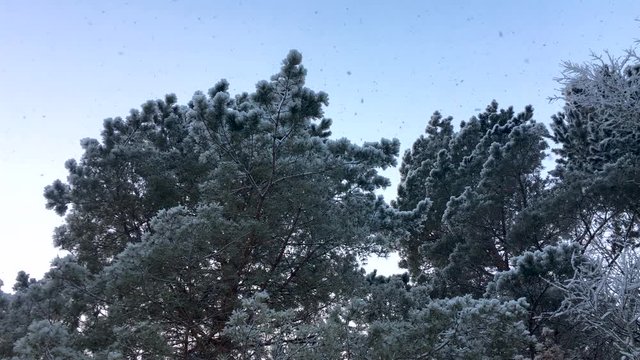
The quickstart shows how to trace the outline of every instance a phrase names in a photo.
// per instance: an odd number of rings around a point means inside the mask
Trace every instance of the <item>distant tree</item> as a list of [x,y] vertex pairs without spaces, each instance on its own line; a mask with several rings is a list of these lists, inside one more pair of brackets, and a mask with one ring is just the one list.
[[11,295],[3,292],[1,287],[5,284],[0,279],[0,334],[3,334],[0,338],[0,358],[6,357],[12,355],[13,344],[17,340],[8,334],[12,330],[7,327],[8,319],[10,316],[10,311],[9,305],[11,301]]
[[14,354],[13,350],[15,342],[27,333],[27,329],[33,319],[31,310],[38,304],[27,294],[29,287],[35,283],[35,279],[30,279],[29,275],[24,271],[20,271],[17,276],[15,284],[12,288],[14,292],[13,294],[0,293],[1,297],[0,302],[1,309],[0,314],[0,359],[6,359],[11,358]]
[[[451,117],[444,118],[439,112],[435,112],[428,123],[425,131],[425,135],[421,135],[414,143],[411,149],[405,152],[400,169],[401,182],[398,187],[396,200],[392,203],[398,209],[404,211],[429,211],[423,217],[423,223],[419,223],[420,227],[409,228],[410,235],[402,240],[400,249],[404,259],[404,267],[408,268],[412,274],[419,274],[424,264],[421,248],[425,242],[434,241],[441,236],[441,216],[451,195],[458,191],[448,188],[453,185],[454,169],[447,167],[445,162],[449,161],[447,149],[454,133]],[[449,186],[433,187],[441,183],[426,183],[432,171],[437,165],[440,161],[442,169],[437,177],[444,182],[449,182]],[[440,196],[433,196],[427,197],[427,192],[435,192],[439,190]],[[430,231],[425,233],[421,227],[430,227]],[[428,190],[427,185],[431,185]]]

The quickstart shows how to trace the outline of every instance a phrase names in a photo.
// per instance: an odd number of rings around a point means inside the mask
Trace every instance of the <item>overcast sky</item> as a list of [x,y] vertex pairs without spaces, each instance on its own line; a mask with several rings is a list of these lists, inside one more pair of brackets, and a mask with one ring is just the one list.
[[[99,136],[104,118],[124,115],[147,100],[176,92],[181,103],[186,103],[195,90],[206,90],[221,78],[229,79],[232,92],[251,91],[255,83],[277,72],[282,59],[292,47],[301,51],[308,71],[308,87],[328,92],[331,100],[325,114],[334,120],[333,136],[347,137],[356,142],[376,140],[382,137],[397,137],[405,150],[424,130],[428,117],[436,110],[464,121],[484,108],[494,98],[503,106],[513,105],[518,111],[528,104],[535,106],[537,120],[547,123],[550,116],[561,109],[561,103],[549,103],[547,98],[557,94],[554,78],[560,74],[562,60],[588,61],[590,52],[601,53],[607,49],[618,56],[640,36],[640,1],[337,1],[108,1],[23,1],[0,0],[0,241],[0,277],[5,283],[4,291],[10,290],[19,269],[40,278],[57,252],[52,246],[51,233],[62,219],[44,208],[43,188],[57,178],[66,179],[65,160],[81,156],[79,139]],[[383,194],[389,200],[394,197],[398,178],[396,168],[388,172],[395,185]]]

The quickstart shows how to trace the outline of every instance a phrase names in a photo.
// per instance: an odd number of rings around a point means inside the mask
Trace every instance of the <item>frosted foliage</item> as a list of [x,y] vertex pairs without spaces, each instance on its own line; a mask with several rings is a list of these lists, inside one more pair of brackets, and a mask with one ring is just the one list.
[[[139,356],[212,359],[225,356],[247,346],[270,348],[265,342],[289,341],[284,328],[268,327],[275,335],[258,337],[245,326],[226,331],[226,325],[258,293],[269,293],[268,307],[286,315],[283,320],[310,324],[333,305],[345,301],[363,281],[359,261],[372,253],[386,253],[397,224],[394,211],[374,192],[390,184],[377,170],[395,166],[400,144],[396,139],[355,144],[345,138],[331,139],[331,120],[323,117],[329,95],[305,87],[306,70],[301,64],[302,55],[293,49],[283,61],[279,72],[266,81],[258,82],[253,93],[231,96],[227,80],[221,80],[206,92],[196,92],[187,105],[178,105],[174,95],[146,103],[126,117],[105,119],[101,140],[87,139],[81,143],[85,151],[80,161],[67,161],[68,183],[57,181],[46,189],[47,206],[65,217],[66,222],[54,233],[55,244],[71,252],[91,274],[81,314],[83,320],[82,345],[94,352],[111,351],[112,357],[135,358]],[[256,300],[251,311],[259,316],[262,302]]]
[[640,317],[640,256],[637,249],[627,248],[620,253],[616,262],[609,265],[604,259],[578,267],[574,277],[562,283],[556,285],[564,292],[566,296],[559,314],[568,315],[576,319],[581,326],[596,333],[602,338],[611,342],[626,359],[637,359],[640,355],[640,325],[638,321]]
[[[421,222],[410,230],[410,235],[400,241],[401,252],[407,259],[405,265],[413,275],[437,285],[437,296],[451,296],[469,294],[480,296],[496,271],[509,269],[510,259],[525,250],[545,245],[546,238],[530,232],[522,236],[514,236],[523,212],[529,208],[533,199],[541,193],[545,182],[540,173],[547,145],[543,138],[547,135],[547,130],[533,119],[533,108],[528,105],[522,113],[516,114],[512,108],[500,109],[494,100],[483,113],[462,124],[458,132],[450,131],[450,120],[441,124],[439,114],[434,115],[425,136],[416,141],[412,150],[406,154],[402,165],[406,175],[399,188],[398,206],[417,204],[414,211],[421,212]],[[439,271],[441,278],[428,279],[433,271]],[[445,127],[440,131],[433,131],[434,123]],[[423,210],[417,205],[429,203]],[[414,198],[413,204],[403,198]]]
[[[65,162],[69,175],[45,188],[46,207],[65,218],[53,235],[55,245],[71,255],[53,260],[51,270],[39,281],[20,271],[10,294],[0,292],[0,360],[233,359],[241,360],[410,359],[599,359],[640,358],[640,271],[638,249],[640,242],[640,58],[631,50],[623,58],[597,57],[589,64],[566,63],[560,80],[565,111],[552,118],[552,136],[527,105],[520,114],[493,101],[483,111],[456,126],[452,118],[435,111],[424,132],[403,156],[397,200],[389,204],[375,193],[391,184],[379,171],[396,166],[400,145],[396,138],[358,144],[331,136],[332,121],[323,115],[329,95],[307,88],[301,53],[292,49],[275,75],[257,83],[253,92],[232,95],[225,79],[180,105],[175,95],[145,102],[126,116],[105,119],[100,139],[82,139],[82,158]],[[387,277],[364,273],[361,266],[363,259],[397,250],[408,273]],[[557,142],[558,167],[548,178],[543,170],[550,137]]]
[[[548,211],[548,221],[560,225],[561,236],[578,244],[584,262],[573,262],[575,274],[568,279],[556,279],[555,286],[563,292],[564,300],[556,316],[572,319],[591,342],[589,348],[611,348],[609,352],[627,359],[634,359],[640,356],[638,341],[640,334],[638,327],[640,297],[638,291],[640,278],[637,249],[640,242],[640,226],[639,222],[640,176],[640,57],[631,49],[623,57],[614,57],[607,53],[603,56],[594,56],[591,62],[583,64],[565,62],[563,74],[558,80],[563,87],[563,94],[557,98],[565,102],[564,112],[553,117],[552,129],[554,138],[561,147],[553,150],[558,154],[558,166],[553,173],[559,181],[552,194],[545,201],[547,209],[554,207],[562,210],[557,217],[550,216],[555,210]],[[600,357],[615,356],[601,353]]]
[[533,344],[534,338],[529,335],[524,322],[527,304],[523,301],[501,301],[494,299],[473,299],[469,296],[446,299],[432,300],[426,295],[429,290],[421,286],[411,287],[401,277],[384,278],[370,278],[369,294],[363,298],[355,298],[340,306],[330,309],[325,320],[312,325],[303,325],[295,323],[286,311],[275,311],[267,307],[268,297],[264,294],[245,302],[243,310],[234,314],[226,332],[243,345],[237,359],[259,359],[263,358],[286,359],[474,359],[514,358],[526,353],[528,346]]
[[589,63],[579,64],[568,62],[563,63],[564,69],[561,77],[557,79],[565,89],[562,98],[570,109],[585,109],[600,117],[605,118],[612,128],[617,127],[621,133],[630,133],[639,128],[638,115],[640,111],[640,69],[639,65],[640,59],[634,50],[628,50],[625,56],[618,58],[611,56],[608,52],[605,57],[593,55],[593,61]]
[[564,157],[560,162],[566,164],[569,169],[581,169],[591,171],[606,170],[606,165],[618,163],[625,167],[624,161],[631,161],[637,165],[640,154],[640,93],[640,59],[634,51],[628,51],[625,56],[617,58],[607,53],[606,56],[593,56],[593,61],[585,64],[579,64],[568,62],[564,63],[564,71],[558,81],[563,87],[563,95],[556,98],[565,100],[565,113],[555,117],[552,126],[555,138],[564,146],[557,152]]
[[524,352],[527,346],[533,339],[528,334],[526,327],[522,321],[526,312],[525,302],[512,301],[503,303],[495,299],[474,300],[466,296],[434,301],[410,312],[404,321],[387,321],[373,322],[370,331],[371,343],[375,344],[372,352],[383,355],[379,358],[389,359],[414,357],[420,359],[453,359],[512,358]]
[[29,326],[27,335],[16,342],[14,348],[16,355],[10,360],[78,360],[88,358],[72,348],[69,334],[63,325],[59,323],[43,320],[34,322]]

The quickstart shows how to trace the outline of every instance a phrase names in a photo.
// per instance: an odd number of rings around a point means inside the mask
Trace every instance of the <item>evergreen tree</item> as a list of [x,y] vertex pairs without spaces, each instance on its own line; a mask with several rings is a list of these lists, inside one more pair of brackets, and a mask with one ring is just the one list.
[[74,349],[70,343],[70,337],[65,326],[58,323],[43,320],[32,323],[29,327],[27,335],[18,340],[15,344],[14,349],[17,356],[12,357],[12,360],[83,360],[87,358],[83,353]]
[[10,311],[11,311],[10,307],[9,307],[12,297],[11,295],[3,292],[1,287],[5,284],[0,279],[0,359],[11,355],[12,353],[13,344],[16,339],[9,335],[12,330],[7,326],[9,322],[8,320],[11,315]]
[[555,150],[559,157],[555,174],[561,179],[564,191],[580,191],[583,202],[573,213],[582,220],[579,226],[584,234],[577,239],[587,249],[591,244],[593,248],[609,249],[600,253],[613,263],[624,247],[637,245],[640,240],[640,209],[638,205],[640,197],[640,185],[637,180],[640,176],[640,58],[631,50],[625,57],[604,59],[597,57],[593,63],[581,64],[566,63],[564,72],[560,82],[564,87],[562,98],[566,103],[564,112],[554,117],[552,127],[554,138],[561,146]]
[[537,337],[539,343],[530,345],[529,356],[536,359],[561,358],[616,359],[615,349],[611,347],[611,343],[594,332],[581,326],[575,321],[575,317],[562,312],[562,307],[567,297],[560,284],[575,278],[577,269],[593,265],[589,258],[581,254],[581,247],[576,243],[563,243],[555,246],[546,246],[542,250],[528,251],[515,258],[511,270],[496,273],[493,281],[487,286],[486,298],[496,298],[504,301],[516,299],[526,299],[528,313],[526,323],[528,332]]
[[[399,145],[395,139],[357,145],[330,136],[331,121],[322,115],[329,96],[306,88],[300,53],[291,50],[277,75],[258,83],[254,92],[231,96],[223,79],[205,94],[197,91],[187,105],[178,105],[175,95],[148,102],[125,118],[105,119],[101,140],[83,139],[83,157],[67,161],[68,181],[57,180],[44,190],[48,206],[66,219],[54,233],[55,244],[72,255],[54,260],[49,272],[39,281],[20,271],[11,295],[0,291],[0,359],[390,359],[601,358],[638,357],[638,268],[640,177],[640,59],[634,54],[583,65],[566,63],[562,79],[564,111],[553,118],[552,137],[557,143],[558,165],[548,180],[540,174],[549,136],[544,126],[535,122],[531,106],[518,114],[493,102],[484,111],[454,129],[453,119],[434,112],[424,133],[403,156],[397,198],[390,207],[374,192],[390,184],[377,170],[396,165]],[[362,273],[360,260],[396,247],[409,274],[385,277]]]
[[562,307],[556,312],[563,316],[572,318],[586,332],[592,334],[591,338],[585,337],[591,344],[598,343],[605,345],[600,347],[608,348],[611,354],[616,354],[615,358],[634,359],[640,357],[640,328],[638,321],[640,314],[640,295],[638,291],[640,280],[639,256],[636,250],[631,248],[624,248],[613,267],[602,259],[577,266],[574,276],[556,285],[563,293],[564,297]]
[[390,182],[375,170],[395,165],[400,143],[386,139],[358,146],[345,139],[330,139],[331,120],[323,117],[323,107],[329,103],[327,95],[304,87],[306,73],[299,52],[293,51],[285,58],[280,72],[267,81],[258,82],[255,93],[230,96],[224,79],[205,94],[197,92],[187,106],[178,106],[174,96],[144,104],[141,112],[133,110],[127,119],[106,119],[102,142],[83,139],[84,154],[80,162],[68,161],[69,183],[56,182],[44,191],[50,208],[67,215],[65,224],[56,231],[56,245],[72,252],[95,280],[84,288],[85,292],[100,295],[88,300],[82,335],[86,350],[128,358],[215,358],[229,353],[239,346],[223,330],[243,301],[259,293],[267,293],[269,306],[278,311],[289,310],[295,322],[310,323],[319,319],[326,308],[349,295],[362,278],[359,262],[372,252],[383,251],[390,212],[383,200],[373,193]]
[[[420,273],[423,262],[421,254],[421,247],[425,242],[423,237],[427,237],[430,241],[434,241],[441,236],[439,231],[442,212],[453,191],[448,185],[436,187],[445,183],[451,184],[453,174],[447,149],[454,134],[451,117],[443,118],[439,112],[435,112],[431,118],[425,131],[425,135],[421,135],[414,143],[411,149],[405,152],[400,169],[400,182],[397,192],[397,197],[393,204],[397,209],[404,211],[415,211],[419,214],[427,210],[427,215],[421,216],[426,224],[418,223],[422,226],[428,226],[431,230],[425,233],[418,227],[409,227],[410,234],[402,240],[400,251],[404,258],[403,267],[409,268],[412,274]],[[432,182],[427,183],[431,173],[439,165],[441,169],[439,173],[435,174],[441,182],[436,183]],[[431,196],[427,198],[427,191],[432,192],[438,191],[440,196]]]
[[588,266],[578,266],[574,276],[555,285],[564,291],[565,296],[561,313],[574,319],[578,325],[595,335],[593,343],[604,343],[617,358],[635,358],[639,355],[637,319],[638,313],[636,304],[640,301],[637,290],[637,249],[640,239],[639,205],[640,201],[640,145],[640,89],[640,58],[630,50],[623,58],[595,57],[591,63],[577,64],[567,62],[560,83],[564,86],[561,99],[565,101],[564,112],[554,117],[552,127],[554,138],[561,147],[554,150],[560,156],[554,174],[558,180],[555,199],[548,199],[550,203],[561,204],[566,226],[561,234],[566,239],[581,245],[581,252],[591,260]]
[[58,352],[72,354],[79,345],[80,336],[78,332],[84,329],[83,315],[90,312],[87,306],[89,294],[84,289],[88,282],[86,269],[78,265],[72,257],[54,259],[50,271],[45,274],[43,278],[37,281],[21,271],[18,275],[14,287],[14,293],[9,295],[3,294],[0,300],[0,359],[18,358],[23,359],[31,358],[36,359],[65,358],[64,355],[50,355]]
[[[359,296],[328,310],[327,320],[310,325],[300,325],[293,321],[288,313],[275,311],[267,306],[264,298],[257,298],[246,301],[243,309],[235,314],[226,331],[245,345],[234,358],[243,359],[274,358],[279,359],[473,359],[516,358],[526,354],[529,345],[534,343],[534,338],[528,335],[524,321],[526,314],[526,303],[522,301],[489,299],[473,299],[469,296],[432,300],[429,296],[430,289],[424,286],[409,284],[409,275],[386,277],[376,276],[374,272],[367,277],[367,281]],[[261,346],[264,342],[274,345],[267,351]]]
[[80,142],[84,152],[79,162],[73,159],[68,160],[65,165],[69,172],[66,184],[59,180],[45,188],[46,207],[65,217],[65,223],[54,231],[55,245],[76,255],[79,262],[95,273],[112,262],[115,256],[125,249],[128,244],[140,242],[144,233],[148,231],[151,219],[161,210],[179,205],[194,206],[198,203],[200,192],[199,188],[206,166],[199,161],[200,154],[195,143],[188,137],[191,125],[187,119],[187,107],[177,105],[177,98],[173,95],[167,95],[164,100],[147,101],[140,110],[133,110],[125,120],[120,117],[105,119],[101,142],[87,137]]
[[[514,237],[519,214],[526,210],[544,191],[544,181],[540,175],[541,165],[547,146],[544,140],[546,133],[544,126],[533,121],[533,108],[527,107],[523,113],[515,115],[512,108],[498,111],[498,104],[494,101],[484,112],[461,124],[459,132],[452,132],[449,118],[442,122],[439,114],[435,114],[427,131],[428,136],[420,138],[412,149],[405,154],[397,207],[406,210],[413,206],[422,214],[420,225],[405,239],[400,242],[400,249],[412,274],[420,281],[430,274],[439,273],[431,279],[438,279],[440,295],[482,294],[486,285],[496,271],[509,269],[509,259],[525,250],[543,246],[546,240],[535,233]],[[444,126],[444,131],[434,131],[437,125]]]

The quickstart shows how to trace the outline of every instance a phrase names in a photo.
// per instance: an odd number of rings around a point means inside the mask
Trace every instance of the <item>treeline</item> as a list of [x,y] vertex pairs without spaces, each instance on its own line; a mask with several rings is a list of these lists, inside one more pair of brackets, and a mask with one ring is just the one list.
[[[550,127],[534,120],[533,108],[527,107],[520,113],[492,102],[484,112],[458,123],[435,112],[424,132],[402,158],[397,199],[388,204],[374,192],[391,184],[377,170],[397,166],[400,145],[396,139],[360,144],[331,137],[331,120],[322,115],[329,96],[307,88],[301,54],[291,50],[277,74],[257,84],[254,92],[232,96],[224,79],[206,93],[197,92],[186,105],[179,105],[174,95],[147,102],[124,118],[105,119],[101,140],[83,139],[83,157],[65,162],[69,173],[66,181],[57,180],[45,189],[46,206],[66,219],[54,232],[54,244],[71,255],[53,260],[50,271],[39,281],[20,271],[10,293],[0,292],[0,359],[572,359],[634,359],[640,357],[640,266],[636,249],[640,242],[640,59],[631,51],[621,58],[596,58],[589,64],[566,63],[561,79],[564,110],[552,118]],[[370,255],[399,251],[406,274],[388,277],[364,273],[359,264]],[[557,166],[546,170],[542,164],[552,150]]]

